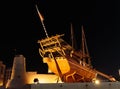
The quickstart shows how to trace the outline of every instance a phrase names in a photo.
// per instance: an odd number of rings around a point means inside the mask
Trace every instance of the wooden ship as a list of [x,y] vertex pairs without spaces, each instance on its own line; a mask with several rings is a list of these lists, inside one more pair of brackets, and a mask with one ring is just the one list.
[[45,28],[43,21],[43,19],[36,5],[36,8],[45,32],[46,34],[46,38],[39,40],[38,41],[39,45],[40,43],[39,53],[43,59],[43,62],[46,63],[47,63],[48,67],[49,70],[53,73],[59,76],[63,83],[64,82],[70,83],[77,82],[91,82],[97,79],[97,75],[100,75],[110,80],[111,81],[116,81],[116,79],[115,78],[103,73],[92,68],[90,60],[90,58],[87,47],[84,31],[82,26],[82,40],[81,45],[82,43],[82,48],[79,50],[74,49],[73,45],[68,44],[62,37],[65,35],[63,34],[58,34],[54,36],[49,37]]

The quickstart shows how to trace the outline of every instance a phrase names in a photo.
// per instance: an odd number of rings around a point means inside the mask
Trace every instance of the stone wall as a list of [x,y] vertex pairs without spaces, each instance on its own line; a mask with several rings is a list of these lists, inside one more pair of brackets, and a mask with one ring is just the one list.
[[[56,83],[56,84],[54,83],[50,84],[51,83],[47,84],[44,83],[40,84],[30,84],[26,85],[23,87],[21,88],[24,89],[120,89],[120,82],[104,82],[100,83],[99,85],[97,85],[93,83]],[[7,89],[4,87],[0,87],[0,89]],[[18,87],[17,89],[19,89]]]
[[59,84],[61,83],[55,84],[38,84],[34,85],[36,84],[31,85],[31,89],[120,89],[120,82],[102,82],[101,84],[97,85],[93,83],[63,83]]

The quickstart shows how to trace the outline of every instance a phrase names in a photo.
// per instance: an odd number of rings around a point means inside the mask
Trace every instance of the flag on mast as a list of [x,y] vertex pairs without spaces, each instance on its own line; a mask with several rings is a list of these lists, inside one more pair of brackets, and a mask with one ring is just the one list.
[[46,30],[45,26],[43,22],[44,19],[38,9],[38,8],[36,4],[36,8],[41,21],[43,27],[46,35],[49,39],[48,34]]
[[36,8],[39,16],[42,22],[44,20],[43,16],[41,14],[38,9],[37,5],[36,4]]

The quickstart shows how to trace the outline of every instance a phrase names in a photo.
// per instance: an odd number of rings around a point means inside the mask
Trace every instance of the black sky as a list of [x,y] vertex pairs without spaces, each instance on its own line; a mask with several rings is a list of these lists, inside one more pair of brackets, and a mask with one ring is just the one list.
[[[46,37],[41,23],[36,10],[35,5],[37,4],[40,11],[44,18],[44,23],[46,27],[49,36],[57,34],[65,34],[64,38],[69,44],[70,42],[70,23],[72,23],[74,28],[75,36],[77,40],[77,44],[78,48],[79,48],[81,36],[81,26],[83,25],[86,36],[89,52],[92,58],[92,63],[94,68],[103,72],[110,75],[117,76],[118,76],[118,70],[120,67],[120,5],[120,1],[118,0],[81,0],[83,1],[75,0],[32,0],[32,2],[23,2],[19,0],[20,1],[10,2],[3,2],[2,4],[6,5],[5,7],[1,7],[1,14],[0,40],[0,60],[1,60],[8,66],[6,67],[11,67],[12,65],[13,59],[15,54],[23,54],[26,58],[27,71],[32,70],[39,71],[39,73],[46,73],[47,68],[46,67],[47,65],[42,63],[42,60],[40,56],[38,51],[39,45],[37,44],[37,40],[41,39],[45,37]],[[16,48],[16,53],[15,51]]]

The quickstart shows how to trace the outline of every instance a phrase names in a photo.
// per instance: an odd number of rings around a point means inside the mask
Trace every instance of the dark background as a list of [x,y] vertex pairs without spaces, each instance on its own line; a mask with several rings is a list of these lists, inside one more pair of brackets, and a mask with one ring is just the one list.
[[81,38],[81,26],[85,27],[84,28],[85,33],[89,52],[91,57],[92,64],[95,69],[112,76],[118,77],[118,70],[120,67],[120,1],[118,0],[64,0],[31,0],[32,2],[17,0],[14,1],[7,1],[1,2],[0,9],[1,10],[0,15],[0,24],[1,22],[0,29],[0,58],[7,67],[12,67],[13,59],[16,54],[22,54],[25,56],[26,60],[27,71],[37,71],[40,73],[47,73],[47,65],[43,63],[38,51],[39,45],[37,42],[38,40],[46,37],[45,33],[43,29],[42,25],[36,10],[35,5],[37,5],[40,11],[44,18],[44,23],[47,30],[49,36],[57,34],[65,34],[64,38],[69,44],[70,42],[70,25],[72,22],[73,26],[75,35],[77,42],[77,47],[80,48]]

